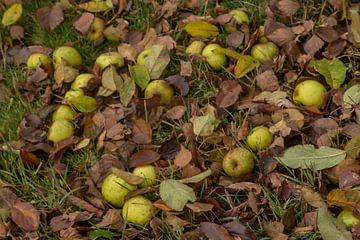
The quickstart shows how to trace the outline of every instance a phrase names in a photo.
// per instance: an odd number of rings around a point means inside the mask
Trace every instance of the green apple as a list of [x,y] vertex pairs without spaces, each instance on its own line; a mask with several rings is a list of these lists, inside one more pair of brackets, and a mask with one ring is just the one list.
[[265,42],[267,43],[259,43],[254,45],[251,50],[251,56],[253,57],[262,63],[266,62],[267,61],[271,61],[276,57],[279,55],[279,49],[274,43],[270,42]]
[[102,195],[105,200],[110,203],[116,207],[122,207],[124,203],[124,199],[128,192],[129,192],[136,189],[136,185],[134,185],[130,184],[123,179],[114,174],[109,174],[105,179],[101,187],[101,189]]
[[248,146],[253,150],[261,150],[265,149],[269,146],[270,146],[273,140],[273,138],[272,134],[267,127],[261,126],[257,126],[259,127],[255,127],[247,137],[246,141],[247,141]]
[[71,122],[67,120],[61,119],[60,119],[53,122],[49,129],[48,136],[48,140],[52,141],[55,143],[68,138],[74,135],[75,129],[75,128]]
[[145,99],[149,99],[156,95],[160,97],[160,104],[163,105],[167,104],[168,103],[172,100],[174,93],[174,91],[172,87],[164,80],[155,80],[151,82],[150,82],[145,89],[144,95]]
[[23,11],[22,4],[20,3],[14,3],[3,13],[2,20],[2,24],[5,26],[13,25],[14,24],[19,20],[21,16]]
[[265,31],[264,26],[260,26],[258,30],[259,32],[258,42],[261,43],[267,43],[268,41],[268,40],[265,35]]
[[93,74],[88,73],[85,73],[78,75],[73,82],[71,86],[72,91],[73,90],[76,90],[84,88],[86,86],[90,79],[95,78],[95,75]]
[[105,21],[102,19],[98,17],[95,17],[93,21],[87,34],[87,38],[92,41],[96,41],[102,38],[105,35],[103,34],[105,27]]
[[247,13],[244,11],[240,9],[236,9],[231,11],[230,10],[229,14],[233,15],[233,16],[235,20],[238,24],[242,24],[244,23],[248,24],[250,23],[250,19]]
[[156,212],[156,208],[153,206],[151,201],[142,196],[135,196],[126,201],[123,207],[122,212],[123,219],[127,222],[133,223],[136,224],[143,226],[150,222],[151,218],[153,217]]
[[52,121],[54,122],[58,120],[67,120],[69,121],[73,119],[76,115],[76,113],[70,106],[66,105],[60,105],[57,109],[52,115]]
[[85,95],[84,94],[83,90],[81,89],[78,89],[74,90],[70,90],[66,92],[64,98],[69,101],[71,101],[71,99],[81,96]]
[[104,70],[107,67],[111,65],[115,65],[119,67],[121,67],[125,65],[124,58],[117,52],[106,52],[108,53],[104,53],[97,57],[97,58],[95,62],[100,68],[100,70]]
[[58,48],[53,52],[53,63],[55,68],[57,68],[60,64],[62,59],[66,61],[67,64],[74,67],[78,66],[82,64],[82,58],[78,51],[75,48],[66,46],[62,46]]
[[186,49],[186,53],[192,55],[201,55],[201,54],[203,50],[206,45],[204,42],[200,41],[193,41]]
[[340,213],[337,218],[344,223],[347,228],[350,229],[360,221],[357,217],[354,216],[352,210],[351,210],[348,208],[344,208]]
[[152,51],[151,47],[150,49],[143,50],[137,57],[137,64],[142,65],[144,66],[146,61],[147,57],[151,55]]
[[215,70],[219,70],[223,68],[226,64],[227,63],[227,59],[225,55],[224,54],[214,53],[213,51],[214,49],[221,48],[221,46],[217,44],[209,44],[203,49],[202,54],[211,67]]
[[222,163],[223,168],[226,174],[233,177],[239,177],[242,175],[247,174],[252,172],[255,164],[253,154],[248,150],[246,148],[238,147],[228,152],[225,156]]
[[322,84],[317,81],[313,80],[306,80],[296,85],[293,95],[293,99],[295,103],[299,103],[304,105],[307,106],[315,106],[319,108],[322,108],[326,101],[326,95],[325,97],[326,89]]
[[51,58],[47,55],[40,53],[34,53],[30,55],[27,61],[27,65],[28,69],[33,70],[34,70],[38,67],[42,65],[46,66],[50,66],[52,62]]
[[152,165],[142,165],[144,166],[139,166],[134,168],[133,173],[135,175],[144,178],[144,180],[139,186],[143,188],[146,187],[150,186],[155,185],[157,181],[156,182],[157,175],[155,167]]

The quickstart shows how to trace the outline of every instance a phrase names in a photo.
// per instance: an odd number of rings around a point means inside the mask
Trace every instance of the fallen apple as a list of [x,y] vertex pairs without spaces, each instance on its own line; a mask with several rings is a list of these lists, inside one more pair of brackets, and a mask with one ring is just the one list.
[[253,154],[248,150],[246,148],[238,147],[228,152],[225,156],[222,163],[223,168],[226,174],[233,177],[238,177],[242,175],[247,174],[252,172],[255,164]]
[[238,24],[242,24],[244,23],[248,24],[250,23],[250,19],[247,13],[244,11],[240,9],[236,9],[229,12],[229,14],[233,15],[233,17]]
[[82,58],[78,51],[75,48],[66,46],[62,46],[58,48],[53,52],[53,63],[55,68],[57,68],[60,64],[62,59],[66,61],[67,64],[74,67],[78,66],[82,64]]
[[103,34],[105,27],[105,21],[102,19],[98,17],[95,17],[93,21],[87,34],[87,38],[91,41],[96,41],[102,38],[105,35]]
[[52,115],[52,121],[54,122],[58,120],[67,120],[69,121],[73,119],[76,115],[76,113],[70,106],[66,105],[60,105],[57,109]]
[[73,82],[71,86],[71,89],[74,90],[78,90],[84,88],[86,86],[90,79],[95,78],[95,75],[88,73],[84,73],[79,75],[78,75]]
[[152,165],[142,165],[144,166],[139,166],[134,168],[133,173],[135,175],[144,178],[144,180],[139,186],[143,188],[146,187],[150,186],[155,185],[157,181],[156,182],[157,175],[155,167]]
[[145,89],[144,95],[145,99],[149,99],[155,96],[159,96],[160,98],[160,104],[163,105],[167,104],[168,103],[172,100],[174,93],[174,91],[172,87],[164,80],[155,80],[151,82],[150,82]]
[[185,52],[188,54],[193,55],[198,54],[196,55],[201,55],[201,54],[203,50],[206,45],[204,42],[200,41],[194,41],[187,47]]
[[143,65],[144,67],[147,58],[149,57],[147,56],[150,56],[152,52],[152,51],[151,47],[150,49],[143,50],[137,57],[137,64],[139,65]]
[[134,185],[130,184],[123,179],[114,174],[109,174],[105,179],[101,187],[101,190],[103,198],[108,202],[117,207],[119,207],[123,206],[125,197],[128,192],[137,189],[136,185]]
[[344,208],[340,213],[337,218],[345,224],[346,228],[350,229],[360,221],[359,218],[355,217],[351,209],[347,208]]
[[69,101],[71,101],[71,99],[81,96],[85,95],[84,94],[83,90],[81,89],[78,89],[74,90],[70,90],[65,93],[64,98]]
[[267,61],[271,61],[276,57],[279,55],[279,49],[274,43],[270,42],[265,42],[267,43],[259,43],[254,45],[251,50],[251,56],[253,57],[262,63],[266,62]]
[[34,70],[38,67],[42,65],[46,66],[50,66],[52,62],[51,58],[47,55],[40,53],[34,53],[30,55],[27,61],[27,68],[31,70]]
[[267,127],[261,126],[257,126],[259,127],[255,127],[247,137],[246,141],[247,141],[248,146],[253,150],[261,150],[265,149],[269,146],[270,146],[273,140],[273,138],[272,134]]
[[151,201],[142,196],[135,196],[126,201],[122,209],[122,214],[124,221],[136,224],[143,226],[150,222],[151,218],[153,217],[156,212],[156,208],[153,206]]
[[322,108],[326,101],[326,99],[325,92],[326,94],[326,89],[320,82],[313,80],[306,80],[296,85],[293,95],[293,99],[295,103],[299,103],[304,105],[307,106],[315,106],[319,108]]
[[226,64],[227,63],[227,59],[225,55],[223,54],[213,52],[214,49],[221,48],[221,46],[217,44],[209,44],[203,49],[202,54],[211,67],[215,70],[219,70],[223,68]]
[[124,58],[117,52],[106,52],[108,53],[104,53],[97,57],[96,61],[95,62],[100,68],[100,70],[104,70],[107,67],[111,65],[115,65],[118,67],[122,67],[125,65]]
[[53,122],[49,129],[48,136],[48,140],[52,141],[55,143],[56,143],[63,140],[68,138],[74,135],[75,129],[75,128],[71,122],[67,120],[61,119],[60,119]]
[[264,26],[260,26],[258,30],[259,33],[258,40],[259,43],[267,43],[268,41],[268,40],[265,35],[265,30]]

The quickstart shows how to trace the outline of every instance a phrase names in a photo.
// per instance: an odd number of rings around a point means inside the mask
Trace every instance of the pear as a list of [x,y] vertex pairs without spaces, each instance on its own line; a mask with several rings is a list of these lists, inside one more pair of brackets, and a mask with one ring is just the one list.
[[95,75],[88,73],[84,73],[79,75],[78,75],[73,82],[71,86],[72,91],[73,90],[77,90],[81,89],[87,85],[90,79],[95,78]]
[[49,129],[48,136],[48,140],[52,141],[55,143],[56,143],[63,140],[68,138],[74,135],[75,129],[75,128],[71,122],[67,120],[61,119],[60,119],[53,122]]
[[193,41],[186,49],[186,53],[192,55],[196,55],[194,54],[200,55],[201,55],[201,54],[203,50],[206,45],[204,42],[200,41]]
[[255,127],[248,136],[246,140],[249,147],[253,150],[261,150],[265,149],[270,146],[273,140],[273,138],[272,134],[267,127],[263,126],[257,126],[259,127]]
[[326,89],[322,84],[317,81],[313,80],[306,80],[296,85],[293,95],[293,99],[295,103],[298,103],[302,104],[306,106],[315,106],[319,108],[323,107],[326,101]]
[[138,185],[143,188],[146,187],[151,186],[156,184],[156,179],[157,175],[155,167],[152,165],[142,165],[144,166],[139,166],[134,169],[133,172],[134,175],[144,178],[144,180],[143,182]]
[[76,113],[70,106],[66,105],[60,105],[54,113],[53,113],[52,117],[52,121],[54,122],[58,120],[67,120],[69,121],[73,119],[76,115]]
[[255,164],[253,154],[248,150],[246,148],[238,147],[228,152],[225,156],[222,163],[223,168],[226,174],[232,177],[239,177],[245,174],[248,174],[252,172]]
[[264,43],[259,43],[253,46],[251,50],[251,56],[258,60],[259,62],[263,63],[267,61],[271,61],[276,57],[279,55],[279,49],[274,43],[270,42],[266,42]]

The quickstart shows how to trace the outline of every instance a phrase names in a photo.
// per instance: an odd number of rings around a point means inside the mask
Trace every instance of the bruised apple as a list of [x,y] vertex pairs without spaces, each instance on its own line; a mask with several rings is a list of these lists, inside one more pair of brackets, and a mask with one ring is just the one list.
[[73,136],[75,131],[75,128],[71,122],[67,120],[61,119],[60,119],[53,122],[49,129],[48,136],[48,140],[52,141],[52,142],[56,143],[63,140]]
[[266,62],[267,61],[271,61],[276,57],[279,55],[279,48],[274,43],[270,42],[266,42],[264,43],[259,43],[254,45],[251,50],[251,56],[253,57],[262,63]]
[[216,48],[221,48],[221,46],[217,44],[209,44],[203,49],[202,54],[205,58],[209,65],[215,70],[219,70],[223,68],[226,64],[227,63],[227,59],[225,55],[224,54],[216,53],[212,50],[218,49]]
[[259,127],[255,127],[247,137],[246,141],[247,141],[248,146],[253,150],[261,150],[265,149],[269,146],[270,146],[273,140],[273,138],[272,134],[267,127],[261,126],[257,126]]
[[160,104],[163,105],[164,105],[168,103],[172,100],[174,93],[174,91],[172,87],[164,80],[155,80],[151,82],[150,82],[145,89],[144,95],[145,99],[149,99],[153,97],[154,96],[159,96],[160,98]]
[[232,177],[239,177],[242,175],[247,174],[252,172],[255,165],[254,160],[253,154],[248,150],[246,148],[238,147],[228,152],[225,156],[222,163],[223,168],[226,174]]
[[28,69],[34,70],[38,67],[42,65],[46,66],[50,66],[52,61],[50,57],[47,55],[40,53],[34,53],[30,55],[27,61],[27,65]]
[[142,196],[135,196],[126,201],[123,207],[122,211],[122,215],[125,221],[128,222],[143,226],[150,222],[151,219],[154,215],[157,209],[153,206],[151,201]]
[[146,187],[150,186],[155,185],[157,181],[156,180],[157,175],[155,167],[152,165],[142,165],[144,166],[139,166],[134,168],[133,173],[135,175],[144,178],[144,180],[139,186],[143,188]]
[[82,64],[82,58],[78,51],[75,48],[67,46],[61,46],[54,51],[53,56],[53,63],[55,68],[57,68],[60,64],[62,59],[66,61],[67,64],[74,67],[78,66]]
[[195,54],[199,55],[201,54],[203,50],[206,45],[204,42],[200,41],[193,41],[186,49],[186,53],[191,55],[195,55]]
[[107,67],[111,65],[115,65],[119,67],[121,67],[125,65],[124,58],[117,52],[106,52],[108,53],[104,53],[99,56],[98,57],[95,62],[100,68],[100,70],[104,70]]
[[307,106],[315,106],[319,108],[323,107],[326,101],[326,95],[325,97],[326,90],[325,86],[323,86],[320,82],[313,80],[306,80],[296,85],[293,95],[293,99],[295,103],[299,103],[304,105]]
[[53,114],[52,117],[52,121],[54,122],[58,120],[69,120],[69,121],[73,119],[76,115],[76,113],[70,106],[66,105],[60,105],[57,109]]

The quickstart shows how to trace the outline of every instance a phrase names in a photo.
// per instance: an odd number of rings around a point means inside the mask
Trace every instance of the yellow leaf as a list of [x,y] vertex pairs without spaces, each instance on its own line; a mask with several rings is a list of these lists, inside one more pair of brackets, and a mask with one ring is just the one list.
[[327,196],[327,200],[328,204],[337,206],[342,207],[348,207],[348,208],[360,210],[360,190],[356,189],[333,189]]
[[194,21],[189,23],[184,27],[185,31],[193,37],[200,37],[209,38],[217,36],[219,33],[219,29],[214,25],[208,22],[204,21]]
[[13,24],[17,22],[21,16],[22,14],[23,8],[22,10],[22,5],[18,3],[15,3],[17,4],[13,4],[9,9],[8,8],[5,12],[2,19],[2,23],[4,26],[8,26]]
[[236,77],[239,78],[243,77],[244,76],[248,73],[255,69],[255,68],[259,66],[259,62],[254,58],[252,56],[246,55],[244,55],[239,58],[238,59],[237,64],[234,71]]
[[95,13],[99,12],[103,12],[108,10],[112,8],[113,8],[113,6],[112,1],[104,0],[95,0],[80,4],[79,7],[84,9],[87,11]]

